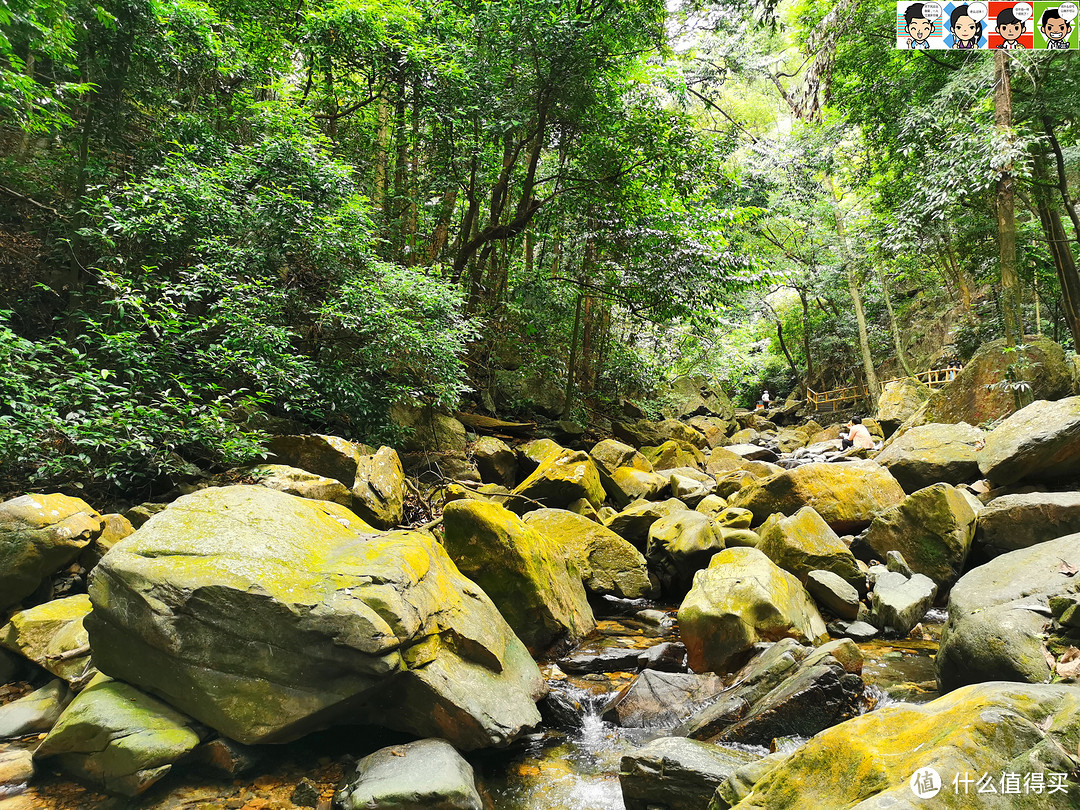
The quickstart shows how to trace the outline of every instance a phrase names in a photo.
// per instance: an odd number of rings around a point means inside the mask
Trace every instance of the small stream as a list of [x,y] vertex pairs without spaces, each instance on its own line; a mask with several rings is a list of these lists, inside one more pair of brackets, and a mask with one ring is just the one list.
[[[634,677],[634,673],[566,674],[552,661],[544,661],[540,668],[551,686],[579,708],[570,730],[549,726],[517,742],[511,749],[471,754],[486,810],[624,810],[618,775],[622,756],[666,732],[662,729],[622,729],[601,719],[609,700]],[[295,807],[289,799],[297,781],[306,776],[324,788],[320,810],[329,810],[333,786],[350,768],[351,758],[406,739],[390,732],[345,727],[322,732],[286,746],[267,746],[265,758],[252,770],[231,780],[181,767],[137,800],[111,799],[56,774],[42,773],[24,794],[0,798],[0,810],[274,810]],[[923,623],[924,637],[891,641],[877,640],[862,644],[869,711],[900,702],[924,703],[937,697],[933,658],[945,617],[943,610],[930,611]],[[636,619],[634,611],[658,606],[642,602],[600,605],[624,614],[603,616],[593,634],[575,652],[597,653],[614,648],[646,648],[679,639],[674,607],[659,607],[670,618],[660,626]],[[799,740],[787,740],[784,748],[798,746]]]

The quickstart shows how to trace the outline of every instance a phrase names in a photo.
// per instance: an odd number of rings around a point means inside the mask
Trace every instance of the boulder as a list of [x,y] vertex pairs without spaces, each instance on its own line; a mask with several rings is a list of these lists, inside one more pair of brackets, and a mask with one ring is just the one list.
[[1050,680],[1051,670],[1044,644],[1046,631],[1050,623],[1049,599],[1076,592],[1075,568],[1080,566],[1080,535],[1074,534],[1004,554],[962,576],[951,590],[948,605],[948,618],[942,633],[940,648],[935,660],[939,686],[944,692],[966,684],[994,680],[1024,681],[1038,683]]
[[31,693],[0,707],[0,739],[4,739],[37,733],[46,733],[50,731],[72,698],[72,694],[64,680],[56,679]]
[[874,585],[871,607],[871,623],[883,631],[902,637],[906,636],[920,621],[932,604],[937,594],[937,586],[934,581],[921,574],[915,574],[910,577],[892,571],[888,571],[878,577]]
[[714,555],[708,568],[695,575],[693,586],[680,607],[678,615],[681,635],[688,649],[689,663],[694,672],[726,672],[741,664],[754,644],[764,640],[773,641],[788,637],[812,643],[826,635],[824,622],[806,591],[795,577],[772,563],[765,554],[754,548],[731,548]]
[[856,533],[869,526],[876,514],[902,501],[905,496],[903,489],[885,468],[873,462],[855,461],[841,464],[825,463],[810,463],[749,484],[728,500],[731,505],[748,509],[754,514],[756,525],[774,513],[793,515],[805,506],[812,506],[837,534]]
[[737,434],[732,437],[733,443],[724,448],[725,452],[738,457],[744,462],[756,461],[773,462],[777,460],[777,455],[771,450],[766,447],[760,446],[756,444],[735,442]]
[[483,805],[476,787],[472,766],[448,743],[441,739],[423,739],[414,742],[383,748],[359,760],[353,773],[335,796],[334,805],[341,810],[482,810]]
[[664,471],[669,474],[669,487],[672,496],[682,501],[693,509],[698,503],[715,489],[715,481],[703,482],[670,470]]
[[720,675],[664,672],[647,669],[620,690],[604,710],[604,719],[622,727],[631,728],[670,728],[686,719],[703,705],[711,702],[724,688],[724,682]]
[[644,446],[641,450],[642,454],[656,471],[663,471],[681,467],[692,467],[699,468],[704,466],[705,459],[701,451],[692,445],[681,441],[669,440],[658,446]]
[[891,550],[900,552],[912,571],[923,574],[941,586],[949,585],[959,577],[970,549],[975,530],[976,512],[961,492],[948,484],[941,483],[926,487],[911,494],[901,503],[882,512],[871,525],[864,540],[880,558],[885,558]]
[[884,383],[878,401],[877,420],[886,435],[891,435],[925,403],[932,393],[929,387],[915,379],[909,377]]
[[699,432],[705,437],[708,447],[715,448],[722,446],[727,440],[727,435],[731,428],[732,420],[714,416],[696,416],[687,420],[687,424]]
[[877,456],[876,461],[887,468],[906,491],[910,493],[936,483],[959,484],[979,479],[979,453],[985,438],[984,432],[965,423],[953,424],[929,424],[911,428]]
[[992,500],[979,512],[974,542],[984,554],[995,556],[1021,548],[1025,548],[1066,535],[1080,532],[1080,492],[1036,492],[1032,493],[1004,495]]
[[744,750],[724,747],[680,737],[668,737],[655,740],[622,758],[619,778],[626,810],[701,810],[706,807],[717,787],[737,769],[759,757]]
[[670,440],[691,445],[701,450],[708,448],[708,443],[704,435],[681,421],[673,419],[668,419],[658,422],[640,420],[633,422],[612,422],[612,432],[616,438],[636,447],[659,446]]
[[804,447],[808,444],[809,438],[804,431],[797,428],[783,428],[777,435],[775,441],[781,453],[791,453],[800,448]]
[[720,387],[710,383],[703,375],[677,377],[658,391],[658,396],[669,404],[661,409],[666,417],[676,419],[707,415],[729,421],[733,418],[735,410],[730,400]]
[[35,760],[47,760],[65,772],[100,786],[109,792],[129,796],[139,795],[167,774],[175,763],[200,745],[200,737],[191,720],[167,705],[124,683],[99,675],[69,705],[34,753]]
[[576,561],[586,589],[593,593],[631,599],[642,598],[653,594],[654,586],[650,580],[645,558],[634,546],[609,529],[583,516],[564,510],[544,508],[524,515],[525,524],[534,529]]
[[641,500],[633,502],[609,520],[607,527],[643,551],[647,544],[647,540],[651,526],[659,519],[689,510],[685,504],[675,498],[657,502]]
[[[562,508],[581,498],[585,498],[596,508],[605,500],[605,493],[595,466],[589,456],[581,451],[564,450],[558,454],[548,458],[533,472],[513,490],[513,494],[521,496],[549,507]],[[514,509],[523,512],[536,507],[520,497],[510,501]]]
[[719,785],[709,806],[709,810],[727,810],[751,794],[755,786],[770,772],[790,756],[790,751],[778,750],[738,769],[727,779]]
[[[11,793],[19,794],[33,778],[35,771],[32,751],[24,749],[12,749],[6,750],[0,749],[0,797],[4,797]],[[23,803],[17,798],[9,799],[0,798],[0,810],[18,810],[31,807],[30,803]]]
[[84,620],[91,610],[91,603],[88,595],[80,594],[51,601],[13,614],[8,624],[0,629],[0,645],[21,655],[68,682],[78,681],[84,676],[90,658],[87,633],[84,627]]
[[518,465],[519,477],[526,477],[531,474],[542,464],[556,457],[567,450],[550,438],[542,438],[529,441],[519,446],[516,451]]
[[557,643],[571,645],[589,633],[595,625],[575,555],[568,555],[561,542],[543,535],[506,509],[495,504],[461,500],[447,505],[444,512],[445,549],[462,573],[482,588],[525,644],[538,653]]
[[128,519],[119,513],[102,514],[102,532],[87,545],[78,557],[78,562],[86,571],[90,571],[111,548],[121,540],[135,531],[134,527]]
[[746,469],[746,460],[742,455],[732,452],[725,447],[715,447],[709,453],[706,458],[705,472],[715,477],[724,473]]
[[713,555],[724,548],[724,540],[708,517],[698,512],[686,510],[658,520],[650,527],[645,555],[650,567],[659,580],[665,594],[681,597],[690,588],[695,573],[707,566]]
[[[709,494],[695,505],[695,510],[715,520],[718,515],[728,508],[726,499],[714,494]],[[751,518],[753,514],[747,513]]]
[[352,508],[355,514],[371,526],[381,529],[389,529],[403,523],[405,479],[400,458],[393,448],[382,446],[374,454],[359,456],[356,477],[351,490],[353,497]]
[[[1075,787],[1066,781],[1066,795],[1030,792],[1024,795],[979,795],[973,781],[967,796],[955,794],[951,777],[965,774],[976,780],[988,772],[999,788],[1001,773],[1044,772],[1069,772],[1073,766],[1069,757],[1080,734],[1080,690],[1066,685],[1027,685],[992,683],[966,687],[924,704],[899,703],[881,708],[818,733],[760,779],[749,795],[733,806],[739,810],[802,810],[807,807],[911,810],[922,806],[998,808],[1030,808],[1044,810],[1074,806],[1067,793]],[[919,802],[911,790],[912,779],[929,766],[935,767],[941,794],[934,800]]]
[[610,476],[600,475],[605,491],[612,501],[623,508],[640,499],[652,500],[667,492],[670,486],[670,478],[650,471],[645,471],[628,466],[616,468]]
[[857,619],[860,602],[858,590],[833,571],[813,570],[808,573],[805,582],[805,586],[808,592],[820,606],[842,619],[853,620]]
[[[1013,413],[1016,402],[1011,391],[988,387],[1006,381],[1007,369],[1017,361],[1017,354],[1006,350],[1006,341],[1002,339],[983,345],[954,380],[934,393],[928,401],[927,421],[945,423],[967,422],[974,425],[990,422]],[[1025,337],[1025,353],[1030,363],[1029,370],[1024,376],[1030,381],[1033,398],[1051,400],[1069,396],[1071,389],[1071,374],[1061,347],[1046,337]]]
[[267,447],[272,455],[271,464],[301,469],[318,476],[338,481],[350,488],[355,480],[358,461],[362,448],[354,443],[339,437],[320,434],[282,435],[271,437]]
[[204,489],[183,497],[110,552],[90,576],[90,596],[95,609],[85,621],[98,668],[160,698],[226,736],[246,744],[287,741],[335,723],[371,723],[423,736],[440,735],[464,750],[506,743],[540,720],[534,702],[544,691],[538,668],[485,593],[460,573],[431,535],[413,531],[377,533],[341,505],[299,498],[252,485]]
[[756,547],[778,565],[796,576],[804,584],[809,573],[814,570],[831,571],[853,586],[863,587],[865,580],[852,553],[846,545],[814,509],[808,505],[789,517],[778,514],[772,515],[760,528],[758,532],[760,539]]
[[825,729],[859,715],[865,687],[860,675],[846,671],[837,661],[826,659],[827,663],[802,664],[796,673],[755,703],[747,714],[716,737],[714,741],[752,745],[770,746],[774,739],[788,737],[810,737]]
[[281,464],[262,464],[240,470],[239,474],[254,481],[258,485],[299,497],[315,500],[331,501],[347,507],[351,506],[353,498],[349,488],[339,480],[316,474],[300,468]]
[[984,475],[996,484],[1007,485],[1022,481],[1053,481],[1080,477],[1080,397],[1070,397],[1054,402],[1036,401],[1006,419],[987,435],[985,447],[979,457],[979,468]]
[[87,545],[102,532],[103,524],[101,516],[82,500],[59,494],[33,494],[14,498],[0,504],[0,610],[13,606],[34,592],[44,579],[74,560]]
[[651,464],[640,452],[629,445],[614,439],[607,439],[597,443],[590,451],[589,454],[603,479],[604,475],[611,476],[618,468],[628,468],[643,472],[652,472],[653,468]]
[[536,413],[551,419],[559,419],[566,409],[565,386],[559,382],[555,381],[548,375],[535,368],[497,369],[494,373],[494,390],[499,412],[526,413]]
[[751,526],[753,519],[753,513],[748,510],[737,507],[731,507],[729,506],[722,509],[716,514],[712,518],[715,524],[721,528],[736,529],[747,529]]
[[390,410],[391,421],[404,431],[405,437],[401,446],[405,452],[417,452],[430,451],[434,452],[465,451],[467,444],[466,428],[457,418],[428,406],[420,406],[404,402],[400,402],[393,405]]
[[473,449],[474,458],[483,483],[496,484],[511,488],[515,485],[517,478],[517,455],[505,442],[497,438],[489,436],[484,436],[479,439]]

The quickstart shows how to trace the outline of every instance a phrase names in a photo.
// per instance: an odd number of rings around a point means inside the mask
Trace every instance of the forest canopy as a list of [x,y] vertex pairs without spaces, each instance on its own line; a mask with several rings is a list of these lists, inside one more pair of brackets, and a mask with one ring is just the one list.
[[584,421],[630,400],[655,411],[660,383],[682,374],[707,374],[746,406],[766,387],[783,396],[900,376],[967,359],[986,340],[1040,332],[1073,348],[1080,337],[1079,219],[1074,206],[1080,91],[1073,52],[915,52],[895,49],[895,5],[884,2],[665,4],[656,0],[528,0],[524,2],[324,0],[296,5],[229,0],[12,0],[0,10],[0,363],[0,491],[24,483],[144,492],[187,473],[259,457],[265,431],[284,424],[378,443],[398,435],[389,408],[398,401]]

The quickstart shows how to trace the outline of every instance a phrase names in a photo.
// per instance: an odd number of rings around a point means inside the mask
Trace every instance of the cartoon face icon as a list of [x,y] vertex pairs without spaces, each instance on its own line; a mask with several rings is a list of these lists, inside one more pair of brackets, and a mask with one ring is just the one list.
[[1065,39],[1069,36],[1071,30],[1069,22],[1059,16],[1059,9],[1047,9],[1042,18],[1040,29],[1046,39],[1052,41],[1059,42]]
[[1016,23],[1009,23],[1002,26],[999,26],[998,31],[1002,38],[1009,41],[1014,41],[1018,39],[1023,32],[1023,24],[1018,22]]
[[964,41],[969,41],[974,37],[978,29],[978,24],[970,17],[965,15],[958,18],[952,26],[952,30],[954,37]]
[[907,23],[907,32],[912,39],[918,42],[923,42],[929,37],[933,30],[933,24],[927,19],[920,17],[916,17]]

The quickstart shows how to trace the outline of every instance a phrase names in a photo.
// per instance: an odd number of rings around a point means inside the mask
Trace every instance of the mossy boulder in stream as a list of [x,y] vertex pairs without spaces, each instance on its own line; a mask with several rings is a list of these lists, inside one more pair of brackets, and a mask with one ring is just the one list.
[[[1002,773],[1040,773],[1048,786],[1051,773],[1071,774],[1080,737],[1080,690],[1074,686],[997,683],[972,685],[922,705],[902,704],[880,708],[817,734],[758,780],[751,793],[734,805],[735,810],[803,810],[808,807],[877,810],[938,806],[960,810],[1056,810],[1077,806],[1080,793],[1075,782],[1064,781],[1064,792],[977,793],[975,782],[957,792],[951,783],[954,775],[967,775],[976,780],[989,773],[995,787],[1000,788]],[[930,766],[937,770],[941,792],[931,800],[919,801],[910,787],[914,773]],[[721,794],[708,806],[712,810],[733,807]]]
[[646,554],[651,569],[657,576],[665,593],[670,596],[681,597],[690,589],[696,572],[706,567],[713,556],[725,547],[724,537],[708,516],[695,511],[685,510],[657,520],[649,529]]
[[200,736],[190,719],[168,706],[127,684],[99,675],[73,700],[35,751],[35,759],[49,761],[67,773],[102,787],[108,792],[131,796],[141,794],[170,771],[174,763],[188,754],[200,743]]
[[84,627],[84,620],[91,610],[90,598],[84,594],[77,594],[41,604],[13,614],[9,622],[0,629],[0,645],[21,655],[68,682],[82,680],[89,660],[88,635]]
[[341,810],[482,810],[483,804],[476,788],[472,766],[444,739],[424,739],[409,743],[383,748],[363,758],[357,763],[355,771],[335,797],[335,806]]
[[402,523],[404,502],[405,478],[400,458],[393,448],[382,446],[374,454],[359,456],[356,476],[351,489],[353,497],[352,509],[362,520],[379,529],[390,529]]
[[434,537],[417,531],[376,532],[343,506],[299,498],[253,485],[205,489],[183,497],[112,549],[95,570],[89,587],[94,609],[86,621],[97,667],[155,695],[230,738],[249,744],[291,740],[333,723],[371,723],[425,736],[442,736],[462,749],[504,744],[540,720],[534,701],[544,692],[538,668],[485,593],[461,574]]
[[889,551],[899,551],[914,572],[923,574],[939,585],[950,585],[961,573],[973,539],[977,515],[970,501],[959,490],[943,482],[919,490],[906,498],[902,503],[883,512],[874,520],[866,536],[866,543],[884,560]]
[[447,505],[444,512],[445,548],[462,573],[477,583],[492,600],[510,625],[530,649],[538,653],[557,643],[570,644],[581,639],[595,627],[595,620],[586,595],[576,557],[555,540],[545,536],[500,505],[469,500],[458,500]]
[[706,569],[695,574],[693,586],[680,606],[678,617],[683,640],[687,647],[690,667],[697,672],[727,672],[742,664],[755,644],[760,641],[775,641],[788,637],[813,643],[826,636],[825,624],[813,602],[797,578],[777,566],[762,552],[753,548],[730,548],[716,554]]
[[75,559],[79,554],[103,529],[102,517],[82,500],[59,494],[30,494],[0,503],[0,610],[16,605],[19,601],[33,593],[44,579]]
[[644,556],[631,544],[609,529],[584,516],[565,510],[545,508],[528,513],[523,521],[576,560],[586,588],[589,592],[631,599],[636,599],[652,595],[655,589],[651,581]]
[[951,590],[948,605],[948,617],[935,661],[939,687],[943,692],[966,684],[992,680],[1012,680],[1039,683],[1050,679],[1052,672],[1045,645],[1047,632],[1051,624],[1050,600],[1054,597],[1073,594],[1077,591],[1076,571],[1080,566],[1080,534],[1074,534],[1002,555],[962,576]]
[[545,458],[533,472],[513,490],[514,495],[522,497],[511,499],[510,503],[516,511],[523,512],[535,508],[535,504],[530,504],[529,500],[538,502],[544,506],[555,508],[564,508],[571,503],[583,498],[595,507],[603,503],[606,496],[595,465],[589,455],[581,451],[561,450],[556,454]]
[[805,506],[812,506],[825,521],[839,534],[858,532],[867,527],[879,512],[902,501],[905,496],[904,490],[892,475],[881,465],[868,461],[842,463],[811,463],[750,483],[729,499],[731,505],[748,509],[754,514],[755,524],[759,524],[775,513],[793,515]]
[[907,492],[913,492],[936,483],[958,484],[973,481],[980,477],[978,452],[985,438],[984,432],[965,423],[953,424],[930,424],[913,427],[895,440],[874,459],[887,468]]
[[804,507],[789,517],[774,513],[758,531],[760,539],[756,547],[782,568],[793,573],[804,585],[810,572],[816,570],[830,571],[857,588],[865,588],[865,579],[851,551],[832,529],[812,507]]

